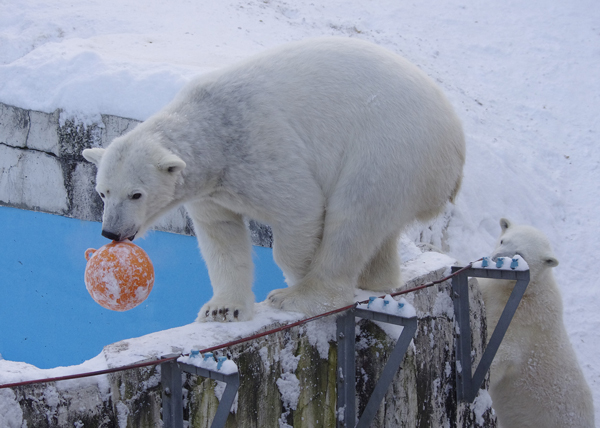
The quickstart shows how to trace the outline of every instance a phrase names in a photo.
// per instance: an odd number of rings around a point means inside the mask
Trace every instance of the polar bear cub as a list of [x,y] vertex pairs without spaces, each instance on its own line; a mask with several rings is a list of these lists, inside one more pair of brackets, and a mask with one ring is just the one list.
[[201,308],[198,320],[234,321],[251,319],[254,309],[252,251],[244,216],[271,225],[274,238],[274,257],[283,272],[290,288],[272,291],[267,300],[275,307],[313,315],[352,303],[354,287],[358,286],[376,291],[400,287],[399,262],[395,243],[403,227],[415,219],[427,219],[438,214],[456,194],[460,186],[465,155],[463,128],[449,103],[430,78],[403,58],[378,46],[357,39],[321,38],[284,45],[222,70],[203,75],[190,82],[169,105],[125,135],[115,139],[107,148],[84,149],[83,156],[98,166],[96,189],[104,201],[103,235],[114,240],[132,239],[144,233],[162,214],[183,203],[192,220],[213,288],[213,298]]
[[[564,326],[562,300],[551,269],[559,264],[547,239],[541,231],[529,226],[513,224],[503,217],[500,221],[502,232],[492,257],[504,257],[518,254],[528,263],[530,270],[530,282],[491,366],[491,376],[490,393],[500,426],[504,428],[594,428],[594,412],[591,392],[581,370]],[[479,279],[487,314],[488,336],[490,338],[516,281],[487,279]]]

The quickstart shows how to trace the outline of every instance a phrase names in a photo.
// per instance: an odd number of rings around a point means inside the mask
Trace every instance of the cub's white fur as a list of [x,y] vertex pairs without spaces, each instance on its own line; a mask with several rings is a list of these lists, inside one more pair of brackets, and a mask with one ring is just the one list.
[[85,149],[83,156],[98,165],[97,188],[105,203],[103,230],[115,240],[141,235],[162,213],[184,203],[193,221],[215,295],[200,311],[198,320],[249,320],[253,312],[251,244],[242,215],[271,225],[274,237],[274,256],[290,287],[270,293],[269,300],[276,307],[313,314],[351,303],[355,285],[374,290],[392,289],[400,285],[396,240],[402,228],[416,218],[424,219],[437,215],[460,188],[465,149],[461,125],[444,95],[422,72],[402,58],[376,45],[354,39],[324,38],[288,44],[225,69],[201,76],[186,86],[168,106],[130,132],[112,142],[107,149]]
[[[591,392],[583,376],[563,323],[562,302],[559,290],[552,273],[552,268],[558,265],[547,238],[538,230],[530,226],[514,225],[507,219],[500,219],[502,231],[493,257],[521,255],[530,267],[530,283],[510,325],[491,367],[491,379],[490,392],[500,425],[504,428],[594,428],[594,412]],[[486,306],[489,338],[516,282],[506,280],[483,279],[479,282]]]

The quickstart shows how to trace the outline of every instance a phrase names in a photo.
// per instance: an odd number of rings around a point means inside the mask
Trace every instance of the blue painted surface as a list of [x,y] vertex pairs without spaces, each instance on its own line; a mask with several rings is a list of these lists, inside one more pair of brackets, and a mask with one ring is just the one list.
[[[127,312],[115,312],[102,308],[88,294],[83,280],[86,263],[84,253],[87,248],[99,248],[109,242],[100,235],[102,224],[0,206],[0,353],[4,359],[29,363],[41,368],[76,365],[99,354],[105,345],[121,340],[187,324],[193,322],[199,309],[212,295],[208,273],[199,253],[196,238],[160,232],[150,232],[145,239],[134,241],[147,252],[155,267],[155,283],[149,298],[139,306]],[[282,273],[273,260],[270,248],[254,247],[255,275],[254,291],[258,301],[262,301],[272,289],[285,287]]]

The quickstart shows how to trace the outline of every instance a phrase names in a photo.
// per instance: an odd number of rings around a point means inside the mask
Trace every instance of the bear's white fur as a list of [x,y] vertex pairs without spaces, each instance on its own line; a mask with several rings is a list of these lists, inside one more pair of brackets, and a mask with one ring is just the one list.
[[184,204],[192,219],[214,290],[214,296],[200,311],[198,320],[242,320],[252,318],[253,309],[251,244],[242,216],[270,224],[274,237],[274,256],[290,287],[272,292],[267,300],[276,307],[314,314],[352,303],[354,286],[375,290],[392,289],[400,285],[396,240],[403,227],[417,218],[426,219],[438,214],[459,190],[466,148],[461,125],[446,98],[430,79],[404,59],[376,45],[354,39],[324,38],[287,44],[225,69],[203,75],[189,83],[169,105],[127,134],[114,140],[106,150],[99,148],[83,150],[84,157],[98,165],[96,189],[104,199],[103,229],[106,235],[120,240],[141,235],[158,217],[177,205]]
[[[490,394],[500,425],[504,428],[594,428],[594,413],[592,396],[564,327],[562,300],[551,269],[559,264],[547,239],[541,231],[529,226],[515,225],[505,218],[500,220],[502,230],[493,257],[504,257],[518,254],[525,259],[530,269],[530,282],[491,366]],[[480,279],[479,283],[483,296],[487,313],[488,338],[490,337],[514,287],[516,281],[485,279]]]

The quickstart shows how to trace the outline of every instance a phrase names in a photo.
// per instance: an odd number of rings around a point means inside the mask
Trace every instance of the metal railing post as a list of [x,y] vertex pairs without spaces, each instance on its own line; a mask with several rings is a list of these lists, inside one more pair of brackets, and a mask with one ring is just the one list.
[[468,279],[467,275],[463,273],[452,278],[452,298],[454,306],[455,319],[458,325],[455,331],[456,337],[456,368],[457,390],[457,399],[460,401],[465,400],[469,397],[472,385],[471,368],[471,350],[472,346],[471,339],[470,314],[469,299]]
[[[479,364],[474,373],[472,382],[473,386],[480,387],[484,380],[486,374],[491,366],[493,359],[497,352],[515,313],[528,285],[530,277],[529,271],[519,271],[514,273],[517,281],[498,322],[488,342]],[[475,399],[478,391],[474,390],[471,395],[471,401]]]
[[[501,343],[528,285],[530,277],[529,270],[522,271],[514,270],[505,270],[478,268],[468,268],[452,278],[452,295],[454,304],[455,320],[457,324],[456,335],[456,346],[457,374],[456,379],[457,397],[459,401],[473,402],[476,397]],[[468,281],[468,277],[515,280],[516,283],[498,322],[486,346],[483,354],[473,374],[471,358],[471,335]],[[453,273],[461,269],[460,267],[452,267]]]
[[228,417],[240,384],[239,372],[227,374],[220,373],[220,372],[180,362],[179,365],[182,371],[188,373],[226,383],[226,387],[220,401],[215,415],[211,424],[211,428],[217,428],[224,427]]
[[[398,370],[417,328],[417,317],[408,318],[361,308],[350,309],[346,314],[338,317],[337,322],[338,347],[337,378],[337,428],[366,428],[370,426],[395,375]],[[377,382],[366,406],[360,417],[356,423],[356,390],[355,379],[356,375],[355,350],[355,317],[403,326],[403,329]]]
[[337,424],[337,428],[341,428],[354,427],[356,418],[355,389],[355,321],[354,310],[351,309],[344,314],[338,317],[336,321],[337,327],[337,400],[336,408],[337,412],[336,416]]
[[[231,408],[236,396],[240,383],[239,372],[235,372],[227,374],[201,367],[174,360],[161,364],[161,379],[163,391],[162,396],[162,406],[163,428],[183,428],[182,372],[206,378],[208,378],[226,383],[226,387],[220,401],[215,415],[211,424],[211,428],[219,428],[225,426]],[[179,355],[177,354],[162,357],[167,358]]]
[[162,410],[163,428],[183,428],[183,412],[181,371],[176,361],[170,361],[161,364],[162,400]]
[[370,427],[390,385],[404,358],[406,352],[413,338],[417,328],[417,318],[402,318],[376,312],[360,309],[356,309],[356,315],[364,318],[403,326],[403,329],[392,351],[367,404],[361,416],[356,428],[366,428]]

